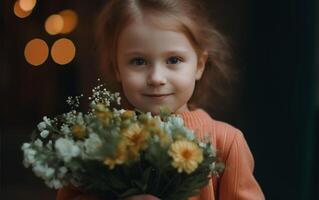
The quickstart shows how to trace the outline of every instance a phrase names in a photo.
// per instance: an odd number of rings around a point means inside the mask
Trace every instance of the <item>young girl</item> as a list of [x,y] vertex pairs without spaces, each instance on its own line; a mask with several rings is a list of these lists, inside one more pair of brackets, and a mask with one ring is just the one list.
[[[107,80],[114,80],[114,83],[119,83],[122,93],[123,91],[128,107],[158,115],[160,107],[166,106],[176,114],[180,115],[184,120],[186,125],[196,133],[198,138],[203,138],[208,133],[212,143],[218,151],[218,155],[225,164],[224,172],[217,178],[212,178],[208,185],[202,189],[199,195],[189,199],[196,200],[263,200],[264,196],[253,175],[254,161],[251,153],[242,133],[237,129],[228,124],[212,119],[204,110],[197,108],[203,100],[210,103],[211,99],[204,98],[206,94],[212,93],[216,96],[217,86],[227,75],[228,60],[227,45],[222,35],[212,26],[204,12],[204,7],[199,0],[110,0],[102,11],[99,23],[98,40],[101,48],[103,61],[102,66]],[[80,200],[88,199],[92,200],[97,198],[81,189],[70,186],[59,190],[57,200],[64,200],[69,199]],[[132,200],[157,199],[159,198],[146,194],[128,198]],[[205,91],[205,88],[213,88],[209,91]]]

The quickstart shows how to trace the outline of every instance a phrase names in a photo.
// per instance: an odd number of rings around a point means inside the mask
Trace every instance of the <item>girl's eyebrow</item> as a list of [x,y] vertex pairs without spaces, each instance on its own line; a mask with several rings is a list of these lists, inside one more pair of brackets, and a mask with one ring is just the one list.
[[163,56],[170,55],[182,54],[186,54],[189,52],[185,50],[170,50],[172,51],[163,52],[162,54]]
[[123,55],[126,56],[137,55],[141,55],[145,53],[137,51],[129,51],[131,52],[127,52]]
[[[173,53],[173,55],[176,54],[186,54],[189,52],[185,50],[169,50],[171,51],[166,51],[161,53],[162,56],[172,55]],[[147,52],[145,53],[141,51],[131,51],[127,52],[124,54],[125,56],[138,55],[142,55],[147,54]]]

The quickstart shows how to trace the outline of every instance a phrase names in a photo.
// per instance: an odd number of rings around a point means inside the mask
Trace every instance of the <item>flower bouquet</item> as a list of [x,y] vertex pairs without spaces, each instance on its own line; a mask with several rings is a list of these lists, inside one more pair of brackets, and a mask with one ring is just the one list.
[[160,115],[154,116],[150,113],[145,113],[129,110],[124,110],[117,108],[120,104],[120,98],[118,93],[112,93],[106,90],[103,84],[94,88],[90,101],[90,108],[88,112],[84,113],[77,111],[80,97],[69,97],[67,101],[71,106],[71,111],[51,119],[46,117],[38,124],[37,129],[32,136],[31,142],[22,144],[25,167],[31,167],[36,176],[42,178],[49,187],[57,189],[70,184],[83,188],[102,198],[111,199],[120,199],[139,194],[151,194],[165,200],[174,199],[182,200],[197,194],[208,182],[211,176],[217,176],[223,169],[223,165],[216,156],[216,152],[208,140],[200,141],[196,139],[193,132],[185,127],[181,118],[163,109]]

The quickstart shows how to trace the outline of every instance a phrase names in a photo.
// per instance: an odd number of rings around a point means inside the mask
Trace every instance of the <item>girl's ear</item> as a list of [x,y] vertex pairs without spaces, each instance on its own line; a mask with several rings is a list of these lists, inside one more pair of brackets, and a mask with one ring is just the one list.
[[205,69],[205,66],[207,61],[208,55],[208,53],[205,49],[205,52],[204,50],[198,58],[198,62],[197,67],[196,74],[195,76],[196,80],[200,80]]

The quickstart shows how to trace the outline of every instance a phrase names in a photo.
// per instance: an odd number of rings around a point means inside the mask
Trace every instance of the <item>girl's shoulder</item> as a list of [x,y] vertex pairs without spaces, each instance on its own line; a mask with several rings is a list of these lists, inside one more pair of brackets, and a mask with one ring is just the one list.
[[217,120],[211,117],[207,112],[202,109],[197,109],[192,111],[186,112],[181,114],[186,126],[194,131],[196,135],[200,138],[208,137],[211,138],[212,143],[218,150],[227,154],[234,144],[238,146],[247,145],[242,132],[237,128],[225,122]]
[[198,109],[194,110],[182,113],[181,116],[182,117],[184,121],[186,126],[194,130],[194,131],[198,130],[206,132],[209,132],[210,135],[216,135],[216,137],[226,137],[226,134],[229,139],[230,139],[234,137],[238,134],[242,134],[240,130],[237,128],[225,122],[217,120],[211,117],[205,110],[201,109]]

